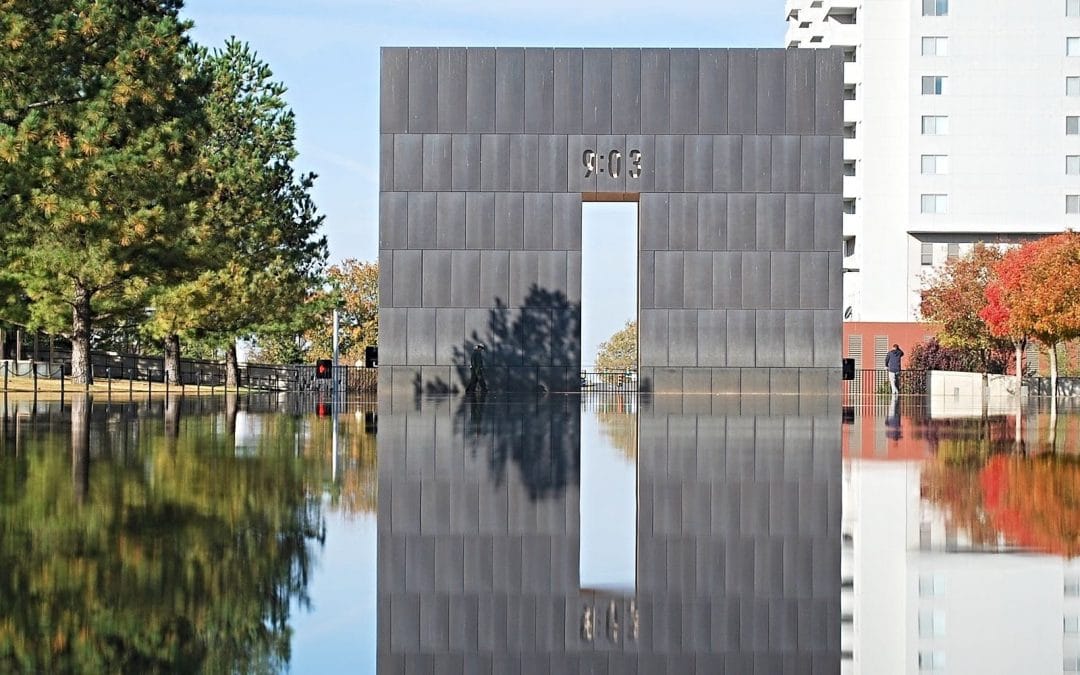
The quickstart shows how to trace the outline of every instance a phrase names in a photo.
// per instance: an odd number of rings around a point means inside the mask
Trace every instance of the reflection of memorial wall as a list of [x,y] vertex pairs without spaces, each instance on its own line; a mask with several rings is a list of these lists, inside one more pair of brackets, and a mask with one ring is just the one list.
[[639,419],[637,593],[629,598],[579,590],[579,400],[559,398],[530,403],[474,406],[460,401],[381,406],[379,431],[378,672],[575,672],[584,667],[600,672],[781,672],[789,670],[837,672],[840,662],[840,470],[838,410],[808,409],[797,400],[666,399],[641,404]]

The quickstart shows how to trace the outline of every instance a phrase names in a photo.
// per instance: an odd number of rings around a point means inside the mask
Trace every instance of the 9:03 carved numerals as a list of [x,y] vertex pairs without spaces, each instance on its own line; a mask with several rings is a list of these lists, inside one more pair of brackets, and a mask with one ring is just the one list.
[[[621,151],[612,148],[606,155],[598,154],[595,150],[587,149],[582,154],[582,163],[585,169],[585,178],[590,178],[598,173],[602,174],[606,172],[611,178],[619,178],[623,170],[623,156]],[[629,163],[628,178],[635,179],[640,178],[643,168],[643,156],[640,150],[634,149],[628,152]]]

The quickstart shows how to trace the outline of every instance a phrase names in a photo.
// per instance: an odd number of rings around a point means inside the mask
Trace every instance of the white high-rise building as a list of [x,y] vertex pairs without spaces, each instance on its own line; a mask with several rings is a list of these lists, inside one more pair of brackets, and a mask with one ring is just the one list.
[[[848,351],[852,335],[890,332],[874,324],[916,322],[922,275],[978,241],[1008,243],[1080,226],[1080,0],[786,0],[787,44],[793,48],[841,47],[845,50],[844,307]],[[878,334],[876,342],[893,342]]]

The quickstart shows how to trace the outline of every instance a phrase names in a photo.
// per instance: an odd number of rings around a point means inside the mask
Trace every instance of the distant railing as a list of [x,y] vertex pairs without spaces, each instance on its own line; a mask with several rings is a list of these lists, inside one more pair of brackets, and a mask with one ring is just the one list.
[[[889,372],[884,369],[857,369],[853,380],[843,380],[843,392],[845,396],[854,398],[878,395],[891,395],[891,387],[889,381]],[[900,394],[922,394],[926,393],[927,382],[926,371],[922,370],[906,370],[900,372]]]
[[582,392],[632,392],[638,390],[638,380],[637,373],[632,371],[588,370],[582,370],[580,378],[580,388]]

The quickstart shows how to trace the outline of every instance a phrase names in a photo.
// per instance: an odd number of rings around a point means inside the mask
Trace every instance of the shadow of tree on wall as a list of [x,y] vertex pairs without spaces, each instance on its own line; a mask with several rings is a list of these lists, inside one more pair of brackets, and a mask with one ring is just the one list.
[[475,345],[482,342],[486,348],[485,361],[488,384],[492,391],[540,392],[551,391],[577,391],[580,366],[580,303],[571,303],[562,291],[548,291],[533,284],[521,307],[511,309],[501,299],[496,299],[496,306],[490,310],[486,335],[481,335],[475,330],[462,348],[454,347],[454,356],[458,376],[463,385],[470,380],[470,357]]
[[454,417],[455,433],[464,436],[466,449],[475,454],[486,454],[490,481],[497,486],[505,483],[511,464],[516,466],[530,499],[534,501],[562,495],[568,485],[578,485],[580,463],[580,400],[575,396],[541,396],[504,400],[478,395],[461,398]]

